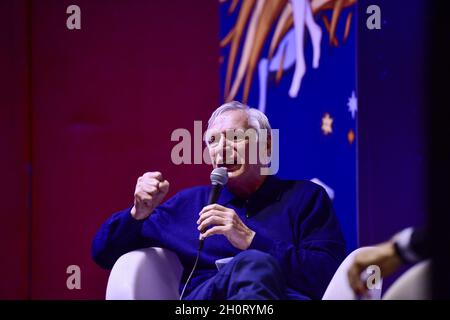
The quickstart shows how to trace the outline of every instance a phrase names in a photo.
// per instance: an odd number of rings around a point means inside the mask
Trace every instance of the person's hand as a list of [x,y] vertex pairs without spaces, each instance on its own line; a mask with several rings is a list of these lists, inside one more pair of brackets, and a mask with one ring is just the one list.
[[402,264],[401,258],[397,255],[393,241],[388,241],[360,253],[355,256],[355,259],[348,272],[348,277],[350,285],[355,294],[359,296],[362,296],[366,294],[368,289],[366,284],[361,280],[361,274],[365,269],[371,265],[375,265],[379,267],[381,272],[381,277],[387,276],[396,271]]
[[[197,222],[199,231],[204,231],[201,236],[203,239],[211,235],[220,234],[224,235],[233,246],[242,250],[246,250],[250,245],[255,234],[256,233],[247,227],[233,209],[227,208],[217,204],[212,204],[203,208],[199,215],[201,215]],[[209,226],[213,226],[211,228],[206,230]]]
[[147,218],[153,211],[161,202],[167,193],[169,189],[169,182],[163,179],[161,172],[147,172],[142,176],[138,178],[134,194],[134,205],[131,211],[131,214],[135,219],[140,220]]

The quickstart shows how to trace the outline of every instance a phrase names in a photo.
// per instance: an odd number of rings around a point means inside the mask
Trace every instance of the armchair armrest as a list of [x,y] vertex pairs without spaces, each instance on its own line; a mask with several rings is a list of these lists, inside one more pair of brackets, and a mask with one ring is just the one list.
[[179,300],[179,286],[183,268],[176,254],[166,249],[151,247],[130,252],[125,254],[118,259],[112,269],[108,281],[106,293],[106,300],[142,300],[146,299],[169,300]]
[[[355,258],[356,254],[363,252],[372,248],[373,247],[362,247],[355,250],[349,254],[341,264],[335,273],[326,290],[321,300],[356,300],[357,298],[350,286],[348,279],[348,271]],[[368,291],[368,295],[367,300],[380,300],[381,296],[383,279],[380,278],[379,288],[374,288]]]

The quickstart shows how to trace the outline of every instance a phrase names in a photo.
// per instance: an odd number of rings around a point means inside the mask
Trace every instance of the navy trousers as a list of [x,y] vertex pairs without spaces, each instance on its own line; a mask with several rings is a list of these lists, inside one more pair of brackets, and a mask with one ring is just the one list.
[[216,275],[202,283],[190,292],[185,298],[187,300],[267,300],[285,299],[286,291],[286,280],[277,261],[270,255],[257,250],[247,250],[236,255],[233,259],[220,269]]

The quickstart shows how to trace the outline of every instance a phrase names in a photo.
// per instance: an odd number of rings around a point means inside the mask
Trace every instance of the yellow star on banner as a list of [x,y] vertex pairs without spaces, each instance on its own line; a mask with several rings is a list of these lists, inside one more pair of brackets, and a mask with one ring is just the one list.
[[321,130],[322,130],[324,135],[327,135],[332,133],[332,130],[333,118],[331,118],[329,113],[325,113],[325,114],[322,119],[322,123]]
[[355,134],[353,130],[351,129],[350,129],[347,135],[348,142],[351,144],[353,143],[355,138]]

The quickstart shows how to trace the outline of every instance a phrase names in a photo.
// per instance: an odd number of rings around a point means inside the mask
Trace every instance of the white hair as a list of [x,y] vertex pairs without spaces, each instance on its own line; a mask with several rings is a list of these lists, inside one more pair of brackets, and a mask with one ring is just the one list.
[[260,132],[261,129],[266,129],[270,137],[271,130],[271,126],[267,117],[265,114],[257,109],[249,107],[249,106],[237,101],[232,101],[221,105],[213,112],[208,122],[208,130],[216,119],[218,117],[225,112],[233,110],[240,110],[246,112],[248,118],[248,122],[250,126]]

